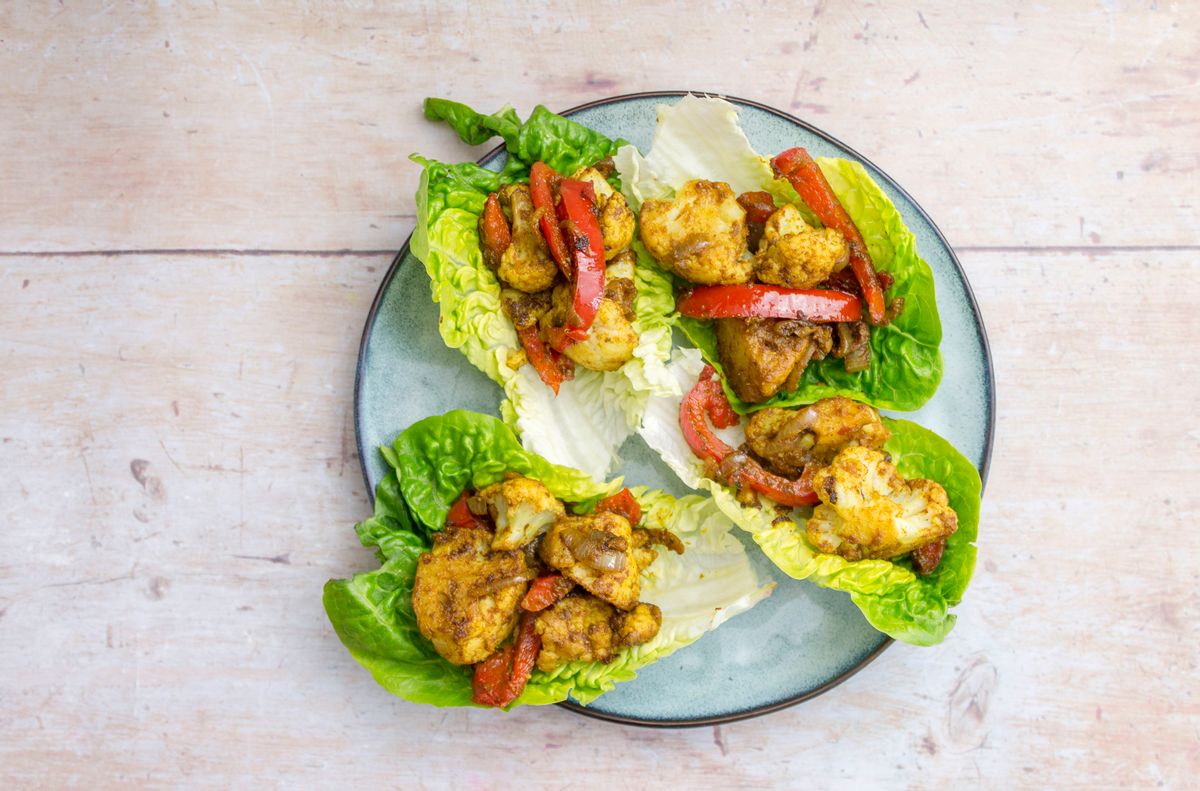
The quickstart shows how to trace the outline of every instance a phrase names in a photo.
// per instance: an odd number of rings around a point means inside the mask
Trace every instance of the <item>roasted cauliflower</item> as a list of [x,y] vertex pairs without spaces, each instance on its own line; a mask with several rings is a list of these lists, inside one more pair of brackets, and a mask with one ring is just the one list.
[[808,464],[827,465],[843,447],[858,445],[881,449],[891,435],[874,408],[839,396],[820,400],[808,406],[787,409],[772,407],[755,412],[746,425],[746,441],[749,448],[773,473],[792,478],[799,476]]
[[563,505],[542,483],[525,477],[515,476],[481,489],[477,496],[485,505],[497,528],[491,543],[492,550],[510,550],[517,549],[532,541],[543,533],[559,518],[566,514]]
[[813,487],[821,501],[808,521],[806,530],[809,540],[823,552],[837,554],[850,560],[870,558],[892,559],[950,535],[957,529],[957,515],[950,507],[946,493],[941,485],[925,479],[905,480],[880,450],[862,446],[852,446],[840,451],[829,466],[813,475]]
[[702,180],[685,182],[672,200],[647,200],[641,205],[640,224],[640,237],[650,254],[665,267],[687,280],[701,285],[749,283],[753,272],[753,260],[748,251],[746,215],[728,184]]
[[601,232],[604,242],[606,260],[610,260],[629,247],[634,235],[635,219],[623,195],[615,190],[598,170],[592,167],[585,167],[576,172],[572,178],[585,181],[592,185],[595,194]]
[[503,187],[498,194],[499,202],[511,224],[511,243],[501,256],[497,275],[503,283],[530,294],[551,288],[558,273],[558,269],[550,254],[548,246],[538,225],[528,186],[523,184],[514,184]]
[[833,228],[814,229],[806,223],[795,205],[785,204],[773,213],[766,222],[758,251],[754,259],[754,273],[760,282],[792,288],[810,288],[824,281],[835,271],[844,268],[849,259],[849,245],[842,233]]
[[585,595],[571,595],[561,600],[540,615],[534,627],[541,640],[541,649],[536,664],[539,670],[549,672],[570,661],[611,662],[620,648],[641,644],[650,640],[657,634],[661,621],[661,611],[655,605],[639,603],[628,613],[619,612],[609,604],[594,597]]
[[412,603],[419,630],[434,646],[438,653],[453,664],[470,665],[487,658],[509,635],[517,623],[520,602],[534,573],[522,551],[491,551],[492,533],[476,528],[447,528],[434,535],[432,548],[419,557],[412,592]]
[[[567,357],[580,366],[594,371],[615,371],[632,358],[638,343],[638,335],[622,306],[612,299],[604,297],[601,302],[586,339],[568,346],[564,352]],[[547,330],[555,326],[567,326],[573,313],[573,294],[570,285],[561,284],[554,289],[551,310],[542,317],[542,327]]]
[[528,293],[512,288],[502,288],[501,293],[501,302],[502,310],[518,330],[537,324],[541,317],[551,309],[551,291],[547,290],[535,293]]
[[643,563],[651,562],[655,556],[653,550],[640,549],[636,554],[631,525],[623,516],[608,511],[584,516],[565,516],[554,523],[540,544],[539,553],[541,560],[589,592],[623,610],[629,610],[636,604],[640,591],[639,575]]

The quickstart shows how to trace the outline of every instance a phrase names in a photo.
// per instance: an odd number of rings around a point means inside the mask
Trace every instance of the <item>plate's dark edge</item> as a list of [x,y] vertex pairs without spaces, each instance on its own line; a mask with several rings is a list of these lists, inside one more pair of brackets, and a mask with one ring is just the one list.
[[[988,410],[986,440],[980,473],[982,490],[986,489],[994,442],[996,389],[991,351],[983,317],[969,280],[954,250],[938,226],[916,199],[884,171],[856,150],[818,128],[788,113],[758,102],[726,94],[698,91],[677,90],[629,93],[588,102],[571,108],[559,114],[567,116],[595,107],[639,98],[676,98],[689,94],[719,97],[734,103],[756,108],[782,118],[847,151],[864,164],[870,166],[911,203],[931,227],[948,252],[964,286],[971,308],[977,319],[977,331],[983,351],[987,376]],[[716,717],[678,720],[649,720],[626,717],[593,710],[571,701],[556,704],[574,712],[597,719],[628,725],[653,728],[686,728],[723,724],[749,719],[785,709],[825,693],[855,675],[882,654],[894,641],[889,636],[855,665],[825,684],[796,696],[755,708]],[[380,285],[367,317],[361,337],[354,386],[354,416],[356,441],[364,483],[370,502],[374,503],[374,493],[369,480],[359,411],[360,395],[367,343],[385,292],[409,250],[411,234],[394,258]],[[501,143],[476,160],[481,165],[505,149]]]

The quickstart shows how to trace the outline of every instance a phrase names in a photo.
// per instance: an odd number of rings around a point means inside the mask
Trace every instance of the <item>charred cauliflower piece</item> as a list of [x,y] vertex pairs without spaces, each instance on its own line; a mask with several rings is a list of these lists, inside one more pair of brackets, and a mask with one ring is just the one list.
[[939,484],[925,479],[905,480],[881,451],[857,445],[843,449],[828,466],[813,475],[813,487],[821,501],[806,526],[808,539],[823,552],[837,554],[850,560],[869,558],[891,559],[948,536],[957,530],[957,514],[950,508],[945,490]]
[[576,172],[572,178],[585,181],[591,184],[595,193],[601,232],[604,241],[606,260],[611,260],[617,255],[628,248],[633,239],[635,224],[634,216],[622,194],[614,189],[599,171],[592,167],[585,167]]
[[834,272],[845,267],[849,259],[849,244],[841,233],[833,228],[815,229],[806,224],[795,204],[787,204],[774,212],[766,222],[759,250],[754,259],[755,276],[762,282],[792,288],[810,288],[824,281]]
[[571,595],[564,598],[542,613],[535,624],[535,629],[541,640],[541,649],[536,662],[538,669],[548,672],[567,662],[578,660],[607,663],[614,658],[617,647],[611,621],[616,611],[611,605],[592,596]]
[[852,444],[881,449],[891,435],[874,408],[841,396],[820,400],[808,406],[788,409],[772,407],[753,413],[746,427],[746,442],[752,452],[777,474],[792,478],[799,476],[808,464],[827,465],[840,450]]
[[640,222],[640,238],[653,257],[671,271],[691,282],[704,285],[745,283],[750,281],[753,271],[753,259],[749,256],[745,212],[727,183],[701,180],[685,182],[673,200],[647,200],[641,205]]
[[545,536],[539,548],[539,557],[546,563],[589,592],[623,610],[629,610],[636,604],[640,591],[641,564],[648,556],[645,549],[636,554],[631,524],[622,516],[608,511],[584,516],[567,516],[558,520]]
[[604,297],[616,303],[620,308],[625,319],[631,322],[635,319],[635,303],[637,294],[636,279],[636,255],[630,250],[625,250],[607,263]]
[[518,330],[537,324],[541,317],[549,311],[551,306],[551,291],[547,290],[535,293],[528,293],[512,288],[502,288],[501,293],[501,304],[503,311]]
[[470,665],[487,658],[509,635],[517,623],[520,601],[534,572],[521,551],[494,552],[490,550],[491,532],[474,528],[448,528],[435,534],[431,550],[422,554],[418,561],[412,593],[412,603],[420,633],[431,641],[439,654],[453,664]]
[[540,482],[524,477],[516,476],[488,486],[478,492],[477,497],[486,504],[488,511],[496,526],[496,532],[490,546],[494,550],[514,550],[528,544],[544,532],[559,518],[565,515],[563,504]]
[[635,608],[627,613],[619,613],[617,619],[617,641],[622,647],[639,645],[647,642],[656,636],[661,626],[662,616],[660,608],[654,604],[644,603],[638,603]]
[[[619,303],[606,297],[601,299],[599,308],[585,340],[570,345],[564,352],[567,357],[580,366],[594,371],[615,371],[632,358],[638,343],[638,334]],[[555,326],[567,326],[573,311],[573,297],[571,286],[561,284],[554,289],[551,309],[542,319],[542,327],[547,330]]]
[[554,283],[558,270],[538,225],[528,186],[523,184],[513,184],[502,188],[498,194],[500,204],[511,223],[511,243],[501,256],[497,274],[504,283],[525,293],[536,293],[550,288]]
[[657,634],[661,624],[661,612],[657,606],[640,602],[628,613],[619,612],[609,604],[589,595],[571,595],[558,602],[539,616],[535,629],[541,640],[542,647],[537,660],[538,670],[550,672],[562,664],[575,660],[606,663],[611,662],[620,648],[646,643]]

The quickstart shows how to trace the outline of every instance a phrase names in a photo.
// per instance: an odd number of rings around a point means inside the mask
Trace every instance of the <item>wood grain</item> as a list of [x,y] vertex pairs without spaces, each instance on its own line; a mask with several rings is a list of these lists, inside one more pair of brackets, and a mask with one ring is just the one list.
[[0,330],[5,409],[0,419],[0,495],[7,527],[0,534],[0,772],[16,787],[87,785],[224,788],[259,782],[296,786],[382,784],[418,787],[493,787],[526,760],[536,761],[539,785],[561,785],[582,768],[614,788],[789,786],[814,772],[831,785],[941,787],[963,781],[993,787],[1184,786],[1200,769],[1195,678],[1200,616],[1195,586],[1200,496],[1191,481],[1199,438],[1189,422],[1197,413],[1200,357],[1192,346],[1162,356],[1162,340],[1186,325],[1200,294],[1189,253],[1159,251],[1135,254],[971,253],[964,258],[989,323],[1000,387],[998,443],[982,520],[979,571],[952,639],[934,651],[897,646],[832,694],[760,720],[694,731],[650,732],[602,724],[556,709],[497,714],[424,708],[391,699],[345,653],[324,620],[317,594],[323,581],[371,565],[348,527],[367,512],[348,411],[357,332],[388,257],[127,256],[7,258],[0,265]]
[[481,10],[460,5],[309,2],[298,4],[66,4],[50,17],[39,5],[15,3],[0,9],[0,93],[5,98],[0,148],[7,153],[0,178],[0,251],[234,248],[394,250],[410,228],[417,169],[404,159],[413,151],[456,160],[478,154],[455,142],[447,129],[420,120],[420,100],[442,94],[491,110],[511,101],[524,113],[539,101],[556,110],[622,92],[676,88],[725,92],[777,105],[815,123],[871,157],[923,202],[956,246],[1052,246],[1192,245],[1200,156],[1200,10],[1193,4],[1060,2],[1041,7],[936,3],[906,9],[890,4],[822,3],[794,12],[764,3],[732,3],[702,14],[685,14],[673,3],[649,3],[598,19],[592,3],[570,2],[555,8],[524,0]]
[[[616,14],[593,4],[378,4],[359,2],[0,5],[0,562],[0,788],[489,787],[742,787],[1067,788],[1190,787],[1200,775],[1200,532],[1200,490],[1193,483],[1200,440],[1200,339],[1195,218],[1200,142],[1200,12],[1193,3],[954,4],[722,4],[701,13],[654,1]],[[980,565],[952,639],[934,651],[897,646],[835,691],[790,710],[732,726],[651,732],[598,723],[555,708],[499,713],[422,708],[387,696],[339,645],[319,605],[320,584],[372,564],[349,528],[368,508],[355,449],[350,396],[359,332],[380,277],[412,226],[413,150],[456,161],[476,154],[418,115],[424,95],[448,95],[483,107],[571,106],[606,95],[668,87],[728,92],[791,110],[863,151],[913,192],[959,249],[987,321],[999,385],[997,443],[981,524]]]

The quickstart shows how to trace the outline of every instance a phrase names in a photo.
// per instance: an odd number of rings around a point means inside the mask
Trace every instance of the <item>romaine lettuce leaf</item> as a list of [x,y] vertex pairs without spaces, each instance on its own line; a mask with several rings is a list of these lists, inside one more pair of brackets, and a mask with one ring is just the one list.
[[[941,326],[937,312],[932,271],[917,253],[915,240],[892,203],[859,163],[823,157],[817,160],[832,188],[862,234],[878,270],[889,272],[896,280],[888,296],[905,299],[904,313],[889,325],[871,329],[872,364],[863,372],[847,374],[842,361],[831,357],[809,365],[794,393],[782,393],[761,404],[742,403],[722,376],[730,402],[739,413],[767,407],[803,404],[834,395],[847,395],[877,407],[905,411],[918,409],[933,396],[942,377]],[[728,181],[736,192],[767,190],[778,202],[803,203],[788,183],[774,178],[767,158],[756,153],[737,124],[737,108],[721,99],[686,96],[675,105],[658,107],[658,121],[651,151],[643,157],[631,145],[620,148],[615,158],[626,197],[636,206],[644,198],[668,195],[692,178]],[[688,338],[720,372],[715,333],[710,322],[680,317],[676,323]],[[818,224],[810,212],[804,210],[810,223]]]
[[[558,467],[523,449],[511,431],[495,418],[462,410],[420,421],[401,434],[384,455],[394,469],[377,487],[375,514],[355,527],[363,545],[376,547],[383,567],[345,580],[329,580],[324,589],[324,606],[339,638],[382,687],[410,701],[443,706],[471,705],[470,669],[455,666],[441,658],[419,631],[410,602],[418,556],[430,546],[430,534],[441,528],[451,503],[465,485],[481,486],[500,479],[507,470],[538,478],[557,496],[589,511],[598,498],[616,490],[621,483],[600,484],[573,470]],[[586,705],[618,682],[633,679],[638,668],[671,654],[771,594],[773,584],[761,585],[740,542],[731,533],[731,522],[712,500],[694,495],[676,500],[665,493],[640,488],[632,490],[643,508],[646,526],[671,530],[683,540],[687,551],[681,556],[665,550],[643,573],[641,599],[661,606],[663,625],[653,641],[625,650],[610,664],[573,662],[546,673],[535,670],[525,691],[514,705],[553,703],[570,697]]]
[[505,139],[510,158],[498,174],[469,162],[452,166],[414,156],[423,169],[417,196],[418,219],[410,247],[429,273],[433,298],[440,306],[439,330],[448,347],[460,349],[470,362],[504,388],[506,399],[500,411],[528,448],[554,461],[602,478],[617,462],[617,449],[637,426],[649,390],[669,394],[661,388],[671,381],[664,368],[670,353],[670,313],[674,307],[671,279],[646,258],[639,258],[634,326],[641,338],[632,360],[616,372],[602,373],[577,368],[575,380],[563,384],[557,397],[543,384],[529,365],[513,368],[509,361],[522,349],[512,326],[500,308],[500,285],[494,273],[485,265],[479,247],[477,225],[487,194],[506,184],[527,180],[529,164],[540,158],[560,172],[570,172],[610,154],[618,144],[589,129],[539,107],[523,125],[510,108],[485,117],[458,103],[431,99],[424,105],[428,117],[447,121],[468,143],[479,143],[496,133]]
[[[763,551],[783,572],[796,579],[808,579],[821,586],[847,591],[873,626],[895,638],[917,645],[939,644],[954,625],[955,617],[947,609],[960,602],[974,569],[981,491],[979,474],[967,459],[937,434],[908,421],[883,418],[894,434],[886,446],[901,475],[935,480],[945,488],[959,520],[959,530],[948,540],[941,564],[934,574],[924,578],[914,574],[908,561],[865,560],[854,562],[818,551],[808,541],[803,527],[812,509],[796,509],[789,519],[777,519],[772,503],[760,508],[739,504],[731,488],[705,477],[703,466],[690,450],[679,428],[679,398],[651,398],[639,433],[688,487],[709,491],[717,507],[751,535]],[[669,368],[684,392],[696,382],[705,361],[695,349],[680,349]],[[736,446],[745,440],[738,427],[722,433],[727,442]]]

